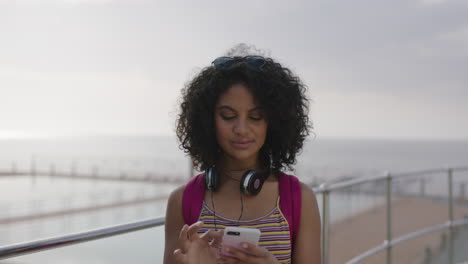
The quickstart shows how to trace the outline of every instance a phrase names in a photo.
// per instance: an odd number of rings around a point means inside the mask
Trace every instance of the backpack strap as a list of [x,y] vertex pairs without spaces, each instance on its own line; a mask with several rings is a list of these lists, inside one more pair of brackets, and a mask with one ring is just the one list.
[[299,229],[301,214],[301,189],[300,182],[297,177],[280,172],[279,183],[280,202],[280,206],[281,210],[289,224],[290,232],[291,246],[293,246],[296,237]]
[[197,222],[200,214],[203,202],[205,190],[204,174],[202,173],[191,179],[187,184],[183,192],[182,205],[183,216],[185,224],[189,225],[189,226]]
[[[290,230],[290,238],[293,245],[299,229],[301,213],[301,190],[300,183],[297,177],[280,172],[279,183],[280,207],[283,214],[288,222]],[[183,216],[185,224],[190,225],[198,221],[202,206],[206,187],[205,188],[204,174],[199,174],[188,182],[183,192],[182,205]]]

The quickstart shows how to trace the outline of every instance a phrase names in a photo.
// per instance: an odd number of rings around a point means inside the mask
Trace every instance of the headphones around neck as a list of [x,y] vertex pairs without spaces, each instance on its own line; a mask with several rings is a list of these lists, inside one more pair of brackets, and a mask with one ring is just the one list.
[[[251,195],[257,195],[260,191],[264,183],[268,177],[270,173],[268,172],[257,172],[253,170],[247,170],[243,175],[240,181],[240,189],[241,193]],[[216,171],[214,167],[209,167],[205,172],[205,184],[207,189],[214,192],[218,190],[220,182],[221,175]]]

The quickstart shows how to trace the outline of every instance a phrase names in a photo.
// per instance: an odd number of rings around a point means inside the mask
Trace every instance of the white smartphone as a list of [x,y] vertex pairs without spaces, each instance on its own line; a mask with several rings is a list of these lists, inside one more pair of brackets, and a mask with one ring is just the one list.
[[221,252],[226,255],[231,255],[225,250],[225,246],[234,247],[242,251],[246,252],[246,250],[241,247],[241,243],[246,242],[256,245],[258,245],[259,239],[261,233],[259,229],[253,228],[231,227],[226,227],[224,231],[223,239],[221,245]]

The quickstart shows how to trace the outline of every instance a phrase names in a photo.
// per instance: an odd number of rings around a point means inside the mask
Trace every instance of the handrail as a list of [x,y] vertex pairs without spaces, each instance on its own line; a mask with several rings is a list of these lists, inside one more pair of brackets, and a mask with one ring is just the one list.
[[[330,184],[323,184],[318,187],[313,188],[314,193],[318,194],[322,193],[326,191],[335,191],[335,190],[347,188],[352,186],[370,182],[385,180],[388,172],[384,172],[383,174],[376,176],[372,176],[349,180],[341,182]],[[419,170],[407,172],[397,173],[392,174],[392,178],[409,177],[438,173],[446,172],[449,168],[439,169]],[[468,171],[468,167],[453,167],[452,170],[459,172],[464,171]]]
[[164,217],[159,218],[140,221],[119,225],[78,233],[45,239],[11,245],[2,247],[0,247],[0,260],[19,256],[40,251],[52,249],[56,248],[94,240],[140,230],[153,227],[164,225],[165,221]]
[[380,176],[362,177],[364,178],[352,179],[347,181],[330,184],[326,185],[328,184],[325,183],[321,185],[317,188],[313,188],[314,193],[318,194],[327,191],[329,192],[337,190],[342,189],[356,185],[362,184],[364,183],[378,181],[386,179],[386,175],[378,175]]
[[[35,241],[0,247],[0,260],[14,257],[26,254],[84,242],[148,228],[164,225],[166,219],[162,216],[161,218],[139,221],[127,224],[120,225],[79,233]],[[319,188],[312,188],[316,194],[320,193],[324,195],[324,207],[328,208],[327,197],[332,191],[368,182],[384,180],[388,180],[397,177],[410,177],[425,174],[429,174],[449,171],[449,178],[451,178],[451,173],[457,171],[468,171],[468,167],[455,167],[457,168],[437,169],[417,171],[395,174],[384,173],[385,175],[360,179],[354,179],[344,182],[327,185],[323,183]],[[384,241],[382,245],[372,248],[359,255],[347,262],[347,264],[353,264],[358,263],[368,257],[386,249],[390,249],[394,246],[402,242],[433,232],[448,228],[452,230],[455,226],[468,225],[468,219],[463,220],[449,221],[444,224],[433,226],[392,239]],[[322,243],[328,239],[326,232],[322,232]],[[323,218],[328,224],[329,218]],[[321,247],[328,247],[325,243]],[[323,208],[324,211],[329,209]],[[448,195],[452,198],[451,194]],[[326,225],[322,224],[322,227]]]

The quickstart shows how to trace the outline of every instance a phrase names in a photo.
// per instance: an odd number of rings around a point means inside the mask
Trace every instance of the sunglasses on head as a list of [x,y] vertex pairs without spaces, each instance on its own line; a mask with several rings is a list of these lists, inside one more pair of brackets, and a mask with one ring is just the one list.
[[266,63],[266,59],[264,57],[260,56],[254,56],[236,57],[232,57],[222,56],[224,57],[219,57],[215,59],[212,63],[212,64],[215,68],[222,69],[228,69],[240,63],[244,63],[249,67],[253,69],[258,71],[262,71],[263,67]]

